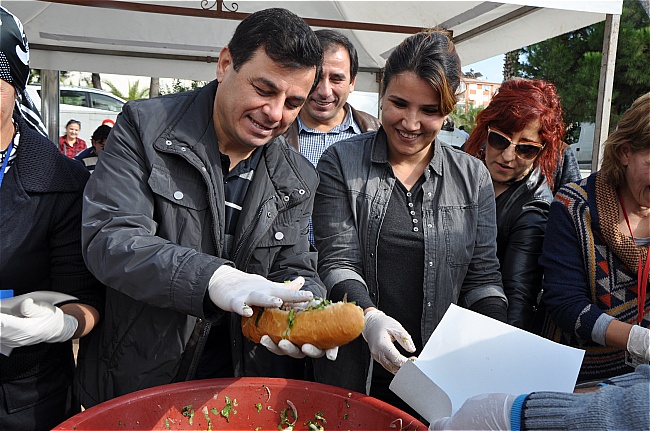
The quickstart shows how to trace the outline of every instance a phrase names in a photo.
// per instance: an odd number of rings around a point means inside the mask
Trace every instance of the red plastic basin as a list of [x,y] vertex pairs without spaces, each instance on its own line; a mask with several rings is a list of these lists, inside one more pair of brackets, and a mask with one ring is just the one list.
[[[309,422],[328,430],[415,430],[426,431],[427,427],[412,416],[390,405],[372,397],[340,388],[317,383],[293,380],[263,378],[201,380],[165,385],[128,394],[100,404],[84,411],[59,425],[54,430],[269,430],[288,429],[292,421],[294,430],[310,430]],[[294,405],[298,416],[295,423],[290,402]]]

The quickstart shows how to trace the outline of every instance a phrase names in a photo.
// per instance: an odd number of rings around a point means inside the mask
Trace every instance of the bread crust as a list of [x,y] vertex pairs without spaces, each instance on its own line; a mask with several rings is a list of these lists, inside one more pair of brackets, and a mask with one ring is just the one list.
[[319,308],[298,311],[253,307],[254,314],[250,317],[243,317],[241,325],[244,336],[258,344],[263,335],[269,335],[276,344],[284,338],[299,346],[310,344],[320,349],[324,350],[343,345],[357,338],[362,332],[364,325],[364,314],[361,308],[352,303],[344,302],[335,302]]

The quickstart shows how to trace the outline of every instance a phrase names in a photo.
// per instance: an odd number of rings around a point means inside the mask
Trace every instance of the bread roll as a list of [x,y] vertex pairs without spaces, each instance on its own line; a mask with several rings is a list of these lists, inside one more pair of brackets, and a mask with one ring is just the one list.
[[242,318],[242,330],[245,337],[258,344],[263,335],[269,335],[276,344],[282,339],[286,339],[299,346],[306,344],[311,344],[323,350],[346,344],[359,336],[364,328],[364,314],[362,309],[353,303],[345,302],[338,302],[334,303],[324,300],[320,305],[304,310],[285,310],[281,309],[253,307],[253,316]]

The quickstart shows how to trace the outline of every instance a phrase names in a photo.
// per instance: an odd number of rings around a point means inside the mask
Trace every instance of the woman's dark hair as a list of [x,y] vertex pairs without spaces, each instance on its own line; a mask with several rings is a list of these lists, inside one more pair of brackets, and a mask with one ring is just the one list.
[[632,155],[650,149],[650,91],[636,99],[632,105],[623,115],[615,131],[609,135],[604,144],[602,164],[600,171],[611,185],[617,187],[625,183],[625,168],[620,159],[620,150],[622,146],[626,144],[630,147]]
[[418,33],[407,38],[398,46],[391,53],[385,65],[381,89],[381,96],[385,94],[387,88],[394,76],[406,72],[413,72],[416,76],[429,82],[432,87],[440,96],[440,110],[443,115],[447,115],[453,111],[457,101],[456,96],[461,80],[461,61],[450,38],[444,32],[435,30]]
[[562,117],[562,110],[559,97],[553,84],[545,81],[518,78],[506,81],[500,87],[492,98],[488,106],[478,114],[475,128],[464,147],[467,153],[478,156],[487,141],[488,127],[493,127],[503,132],[512,134],[522,131],[531,121],[540,120],[540,137],[545,146],[533,163],[533,168],[539,167],[552,190],[557,165],[561,157],[565,132],[565,127]]
[[232,56],[234,70],[238,71],[241,66],[253,57],[258,48],[263,47],[267,56],[284,67],[290,69],[297,69],[307,67],[315,67],[317,71],[314,86],[319,82],[322,60],[322,49],[318,39],[312,30],[303,19],[288,10],[279,8],[270,8],[253,13],[246,18],[238,25],[232,38],[228,44],[228,48]]
[[72,124],[76,124],[80,126],[78,127],[81,128],[81,122],[78,120],[72,119],[67,122],[65,127],[67,128],[68,126]]

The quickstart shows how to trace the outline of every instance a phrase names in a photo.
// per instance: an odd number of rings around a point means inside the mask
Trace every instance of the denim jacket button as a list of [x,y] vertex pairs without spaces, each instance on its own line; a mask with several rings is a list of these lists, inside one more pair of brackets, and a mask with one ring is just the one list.
[[174,191],[173,197],[178,200],[179,200],[183,199],[184,195],[181,191],[176,191],[175,193]]
[[276,232],[274,236],[276,240],[282,240],[284,238],[284,234],[281,232]]

